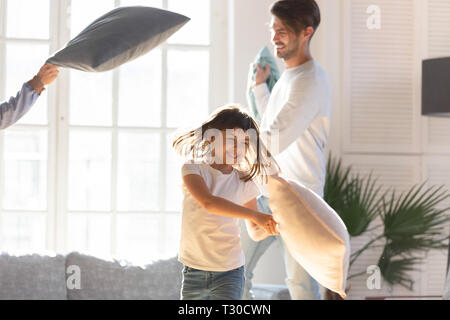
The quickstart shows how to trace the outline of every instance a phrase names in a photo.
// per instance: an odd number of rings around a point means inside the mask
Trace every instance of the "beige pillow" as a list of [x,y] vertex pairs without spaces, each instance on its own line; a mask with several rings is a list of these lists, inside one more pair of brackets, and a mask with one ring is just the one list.
[[298,182],[277,176],[270,176],[268,181],[269,199],[269,204],[275,220],[279,223],[280,234],[287,248],[296,261],[317,281],[325,287],[339,294],[342,298],[346,297],[345,289],[349,265],[350,247],[349,235],[345,225],[336,212],[318,195]]

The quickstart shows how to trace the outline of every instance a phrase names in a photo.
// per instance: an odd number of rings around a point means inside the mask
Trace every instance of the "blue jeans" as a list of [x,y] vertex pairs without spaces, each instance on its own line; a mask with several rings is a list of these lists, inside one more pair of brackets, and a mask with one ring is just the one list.
[[[275,236],[271,236],[261,241],[257,242],[253,241],[249,236],[241,237],[241,242],[245,257],[245,284],[243,298],[245,300],[252,300],[255,298],[252,290],[252,285],[253,271],[262,255],[266,252],[270,245],[276,241],[280,241],[284,249],[284,260],[287,278],[285,280],[287,286],[289,290],[291,298],[294,300],[320,300],[321,297],[318,284],[290,254],[283,242],[280,235]],[[259,211],[271,214],[268,198],[264,196],[260,196],[257,201]]]
[[184,265],[183,272],[182,270],[183,276],[181,292],[181,300],[241,300],[242,298],[244,285],[244,266],[228,271],[218,272],[198,270]]

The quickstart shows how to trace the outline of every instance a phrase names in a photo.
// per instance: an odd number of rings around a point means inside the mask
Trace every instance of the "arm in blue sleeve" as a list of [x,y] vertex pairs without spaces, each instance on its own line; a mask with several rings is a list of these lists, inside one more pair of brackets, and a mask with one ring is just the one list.
[[19,91],[15,97],[11,97],[9,101],[0,104],[0,129],[4,129],[12,125],[18,121],[24,114],[26,114],[36,101],[39,96],[35,91],[28,83],[24,83],[22,87],[21,91]]

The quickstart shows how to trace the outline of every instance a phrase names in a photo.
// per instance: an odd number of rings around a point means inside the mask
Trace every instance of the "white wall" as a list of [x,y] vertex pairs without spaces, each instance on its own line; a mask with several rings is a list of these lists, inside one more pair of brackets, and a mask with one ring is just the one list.
[[[269,10],[273,0],[229,0],[232,19],[230,22],[230,32],[232,35],[232,46],[230,46],[230,72],[233,78],[233,81],[230,92],[230,99],[237,102],[246,103],[246,89],[249,66],[260,49],[266,45],[272,50],[272,46],[270,41],[269,24],[271,16]],[[283,65],[280,60],[280,67]]]

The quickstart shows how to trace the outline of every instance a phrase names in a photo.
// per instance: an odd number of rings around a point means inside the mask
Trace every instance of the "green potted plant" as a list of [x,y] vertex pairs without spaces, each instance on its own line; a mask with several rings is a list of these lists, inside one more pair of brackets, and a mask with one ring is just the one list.
[[[444,225],[450,218],[446,213],[450,208],[438,209],[438,205],[450,196],[443,186],[438,187],[434,186],[425,189],[425,183],[411,187],[408,191],[396,196],[396,191],[391,188],[384,192],[370,173],[369,177],[362,177],[357,173],[351,175],[351,166],[344,168],[341,160],[334,160],[330,154],[327,164],[327,171],[324,192],[324,200],[339,214],[346,226],[351,237],[358,237],[372,230],[374,235],[365,245],[351,253],[349,279],[365,274],[366,272],[351,274],[351,267],[363,252],[382,246],[383,250],[377,264],[384,280],[391,285],[401,285],[412,291],[414,282],[408,274],[410,270],[415,270],[415,266],[422,262],[422,258],[418,254],[434,249],[447,249],[449,236],[442,236],[446,230]],[[324,299],[339,299],[339,296],[328,290]]]

